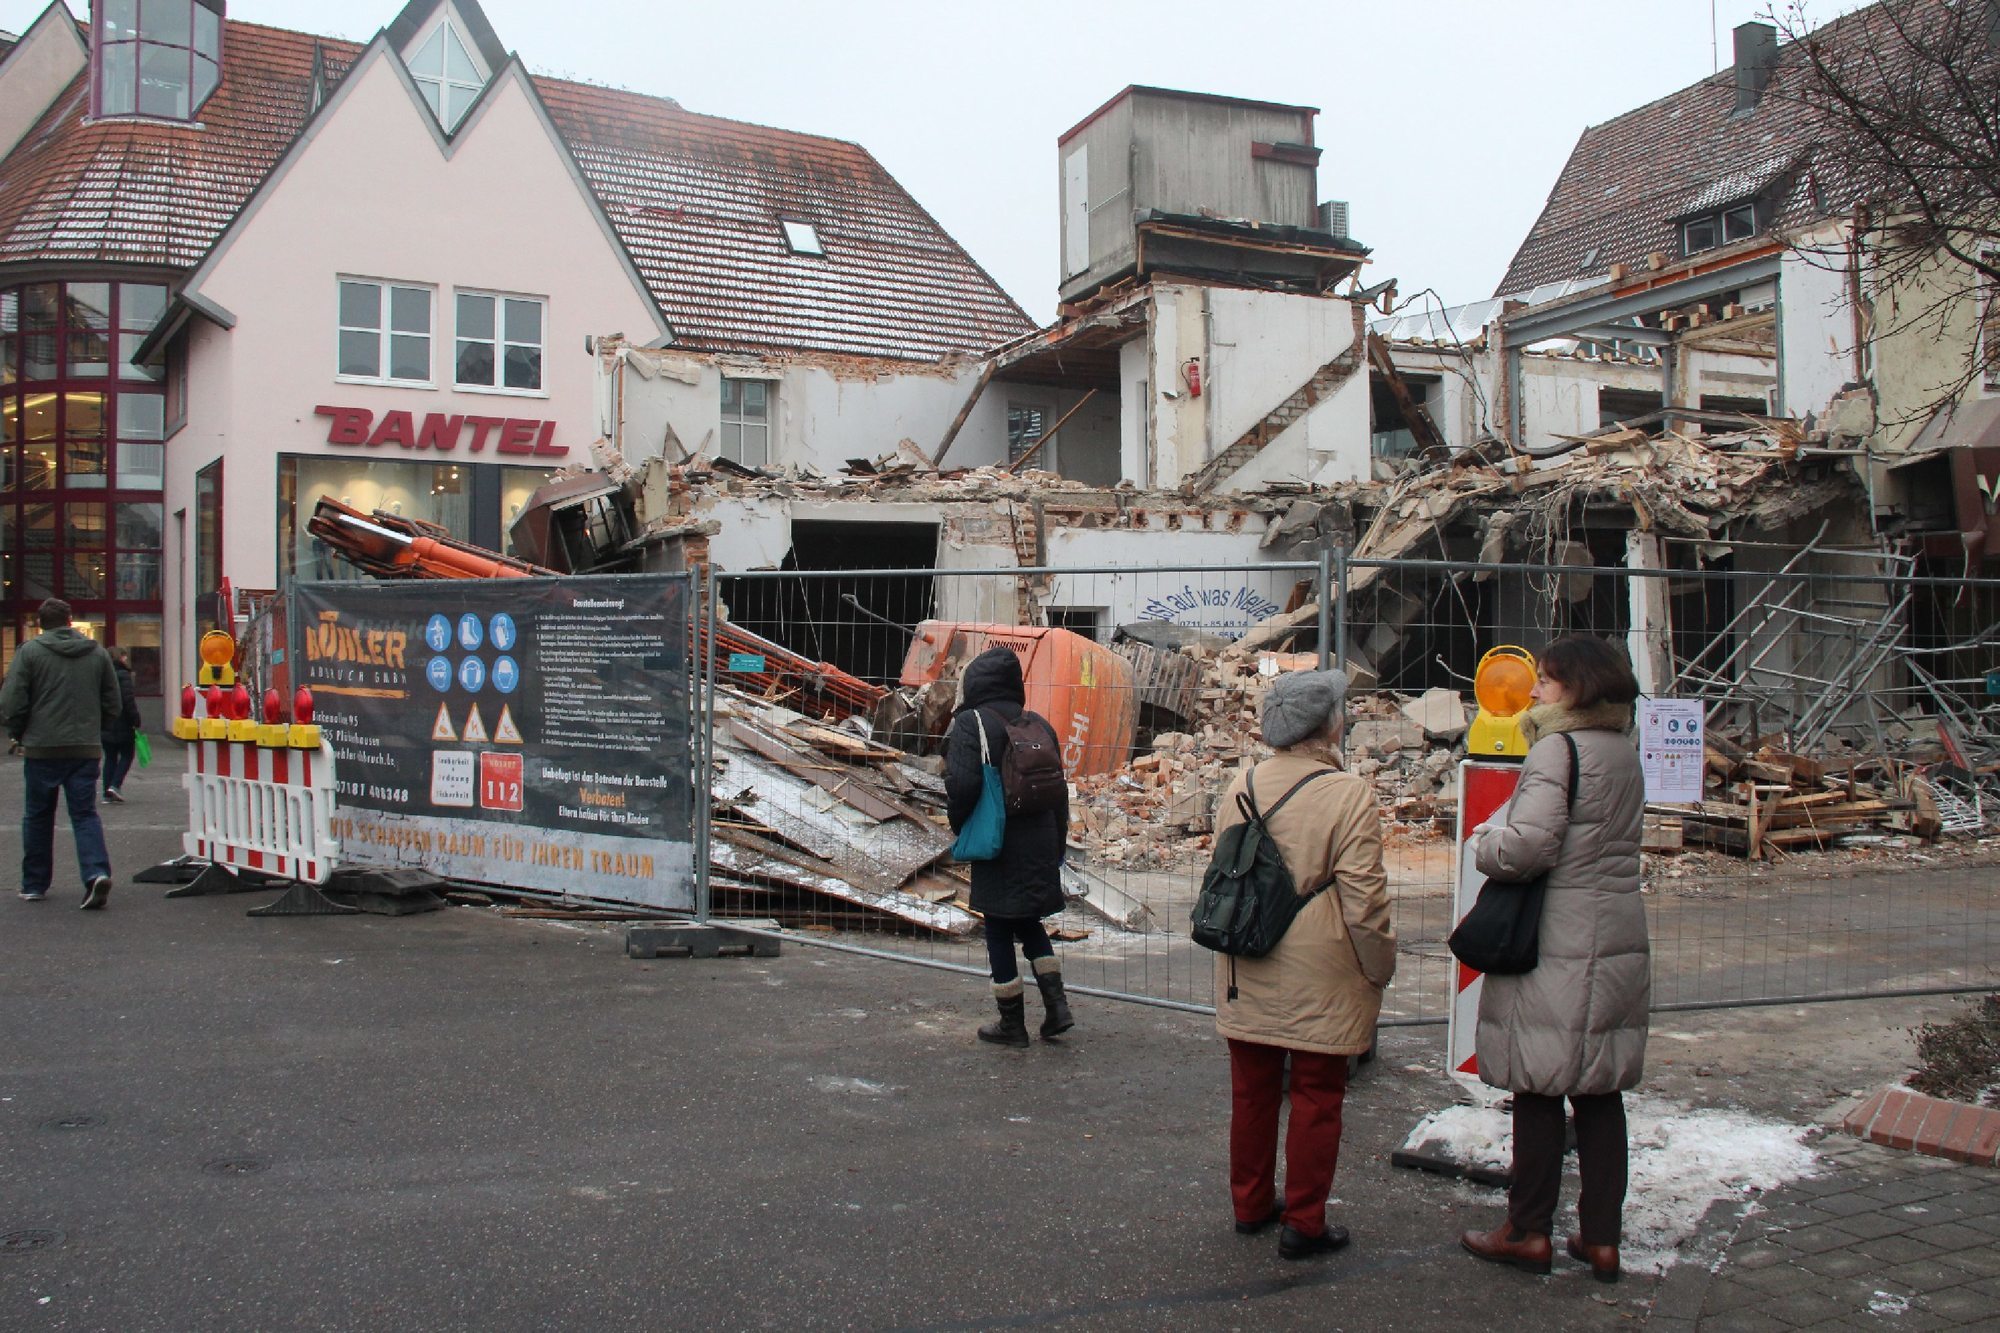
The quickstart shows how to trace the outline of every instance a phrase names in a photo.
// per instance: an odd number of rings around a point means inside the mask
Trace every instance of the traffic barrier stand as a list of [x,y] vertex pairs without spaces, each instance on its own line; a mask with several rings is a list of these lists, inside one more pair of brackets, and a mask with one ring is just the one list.
[[274,902],[246,913],[251,916],[350,915],[361,909],[332,901],[320,889],[339,865],[339,847],[331,832],[336,798],[335,759],[312,719],[311,693],[301,688],[295,700],[293,723],[282,722],[277,691],[266,692],[262,722],[252,720],[249,696],[217,649],[203,639],[205,690],[186,687],[172,733],[187,743],[188,830],[183,836],[184,860],[204,859],[208,866],[190,883],[168,892],[168,898],[254,890],[274,882],[291,882],[288,891]]
[[[1476,901],[1484,880],[1468,852],[1467,843],[1472,831],[1491,818],[1514,793],[1522,769],[1518,761],[1468,759],[1460,762],[1452,926],[1456,927]],[[1507,1100],[1508,1094],[1479,1080],[1476,1050],[1477,1018],[1483,975],[1453,958],[1453,993],[1447,1029],[1447,1073],[1456,1085],[1460,1102],[1494,1110]],[[1435,1138],[1413,1132],[1409,1141],[1391,1154],[1391,1165],[1421,1170],[1503,1188],[1511,1184],[1511,1171],[1465,1158],[1449,1135]]]

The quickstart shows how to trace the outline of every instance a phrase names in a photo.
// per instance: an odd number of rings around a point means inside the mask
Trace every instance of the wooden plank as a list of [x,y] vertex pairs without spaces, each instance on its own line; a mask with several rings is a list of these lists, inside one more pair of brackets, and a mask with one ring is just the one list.
[[865,814],[882,821],[902,817],[922,818],[914,811],[869,788],[854,769],[841,765],[814,764],[790,749],[784,742],[733,718],[727,725],[728,734],[735,740]]
[[985,364],[961,408],[949,426],[931,462],[933,468],[939,467],[994,375],[998,363],[990,358]]

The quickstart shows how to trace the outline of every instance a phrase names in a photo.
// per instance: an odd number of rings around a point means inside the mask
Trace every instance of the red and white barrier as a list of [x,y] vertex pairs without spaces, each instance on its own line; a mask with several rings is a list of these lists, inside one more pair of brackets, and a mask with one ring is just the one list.
[[271,748],[251,741],[197,740],[188,743],[188,769],[183,781],[189,796],[189,823],[183,841],[185,853],[225,866],[316,885],[325,883],[337,865],[339,849],[330,825],[336,801],[335,762],[331,747],[322,741],[315,749]]
[[[1459,790],[1455,860],[1453,927],[1472,909],[1484,880],[1467,851],[1470,832],[1488,819],[1513,795],[1520,776],[1521,763],[1467,759],[1459,764]],[[1454,992],[1449,1014],[1447,1069],[1451,1076],[1482,1101],[1494,1095],[1479,1079],[1476,1052],[1477,1016],[1483,974],[1453,959]]]

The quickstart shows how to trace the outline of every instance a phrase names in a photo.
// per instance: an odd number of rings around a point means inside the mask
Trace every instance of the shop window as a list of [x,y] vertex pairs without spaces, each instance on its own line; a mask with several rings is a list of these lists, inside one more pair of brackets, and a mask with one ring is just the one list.
[[222,524],[223,485],[223,462],[218,460],[197,472],[195,480],[194,600],[196,635],[217,626],[216,597],[221,585],[223,549]]
[[545,333],[545,303],[542,299],[460,291],[455,295],[456,339],[454,383],[460,388],[536,393],[543,391],[543,360]]
[[112,624],[113,643],[127,651],[131,661],[136,692],[143,696],[160,694],[162,685],[162,664],[161,653],[163,641],[162,618],[158,615],[133,615],[119,614]]
[[479,66],[467,44],[452,23],[446,21],[438,25],[407,63],[410,74],[431,110],[447,133],[454,131],[477,99],[485,81]]
[[130,116],[191,121],[219,84],[223,45],[222,0],[99,0],[92,6],[93,114],[103,118]]
[[32,381],[54,379],[57,372],[57,341],[60,322],[60,283],[35,283],[21,288],[20,308],[22,379]]
[[[473,540],[475,493],[470,476],[480,465],[381,461],[345,456],[284,456],[279,459],[279,576],[313,580],[353,580],[363,575],[308,531],[307,525],[319,500],[327,496],[364,513],[382,512],[403,518],[437,524],[461,539]],[[493,505],[492,492],[487,490],[485,504]]]
[[431,380],[432,293],[430,288],[342,278],[339,283],[338,373],[341,378],[428,385]]
[[67,393],[62,396],[63,428],[62,463],[62,484],[74,489],[103,489],[107,483],[107,434],[104,410],[105,396],[101,393]]
[[0,386],[15,383],[19,379],[18,363],[20,320],[20,296],[16,290],[0,290]]
[[763,380],[725,378],[722,383],[720,456],[751,468],[768,468],[771,458],[770,435],[775,385]]
[[[1984,388],[1989,392],[2000,391],[2000,281],[1989,280],[1981,286],[1984,304],[1981,319],[1981,349]],[[1982,260],[1989,268],[2000,269],[2000,250],[1989,249],[1982,252]]]
[[110,374],[111,283],[68,283],[65,289],[65,374],[71,378],[101,378]]
[[122,379],[158,382],[164,378],[164,365],[141,365],[133,362],[133,356],[164,315],[167,303],[167,289],[164,285],[125,283],[118,286],[118,374]]

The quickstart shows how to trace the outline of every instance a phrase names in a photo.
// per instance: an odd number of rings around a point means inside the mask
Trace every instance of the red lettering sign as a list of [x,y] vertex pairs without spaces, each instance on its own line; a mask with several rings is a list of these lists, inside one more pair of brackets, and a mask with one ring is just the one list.
[[548,420],[428,413],[419,424],[413,412],[400,410],[383,413],[378,422],[372,409],[322,404],[314,409],[315,415],[329,419],[327,442],[332,445],[376,448],[392,444],[406,450],[454,451],[470,427],[469,453],[483,453],[491,440],[496,452],[513,455],[567,456],[570,446],[554,443],[557,422]]
[[449,452],[456,448],[464,418],[460,416],[446,416],[434,413],[427,415],[417,437],[416,448],[432,448],[441,452]]
[[314,409],[316,415],[331,418],[327,443],[339,445],[362,445],[367,443],[373,413],[366,409],[321,405]]
[[474,429],[470,447],[470,452],[477,453],[483,452],[489,432],[495,428],[505,426],[505,419],[479,416],[467,416],[466,423]]
[[414,448],[416,444],[413,416],[410,412],[398,410],[386,413],[367,442],[368,447],[376,447],[393,442],[406,449]]
[[531,454],[535,452],[534,443],[542,423],[534,420],[510,419],[505,422],[502,434],[496,446],[498,452],[510,454]]

